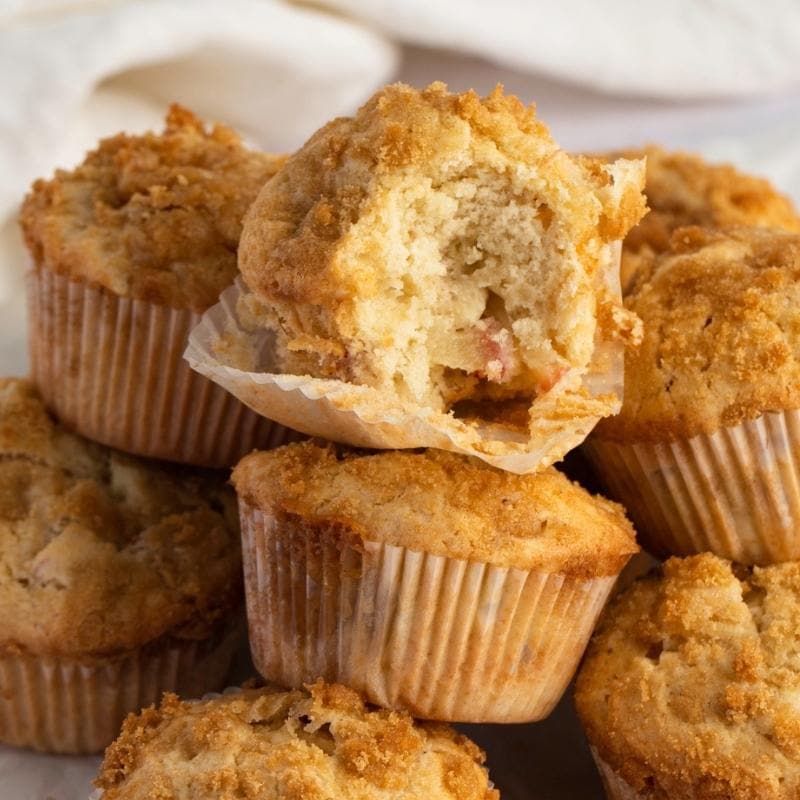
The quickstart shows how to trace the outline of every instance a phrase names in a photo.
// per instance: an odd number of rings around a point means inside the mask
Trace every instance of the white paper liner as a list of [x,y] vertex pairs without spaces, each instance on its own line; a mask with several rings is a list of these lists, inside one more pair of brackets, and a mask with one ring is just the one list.
[[601,778],[606,794],[608,800],[644,800],[644,797],[637,792],[612,769],[601,757],[595,747],[590,746],[590,750]]
[[[192,332],[184,356],[193,368],[225,388],[255,411],[304,433],[362,447],[391,449],[429,447],[473,455],[499,468],[518,473],[534,472],[551,464],[582,442],[602,416],[618,412],[622,396],[624,346],[617,334],[599,325],[594,355],[581,386],[592,396],[569,408],[568,414],[559,402],[565,398],[564,385],[574,377],[569,374],[535,402],[536,424],[528,434],[497,425],[469,423],[433,409],[407,404],[370,387],[343,382],[269,372],[273,361],[269,332],[250,333],[242,327],[236,310],[238,297],[245,290],[241,280],[222,294],[220,302],[205,313],[199,325]],[[619,275],[620,246],[616,243],[608,247],[606,263],[597,273],[598,292],[613,302],[620,302]],[[230,353],[258,352],[257,372],[242,370]]]
[[800,411],[768,412],[759,418],[709,434],[668,443],[621,444],[592,437],[583,446],[612,495],[627,507],[643,546],[660,555],[685,555],[708,551],[725,558],[745,564],[767,564],[800,559]]
[[320,541],[318,534],[294,531],[284,537],[277,519],[240,501],[246,593],[251,650],[256,668],[266,680],[294,687],[320,678],[355,688],[375,705],[404,709],[417,718],[470,722],[522,722],[545,718],[560,698],[574,672],[616,576],[584,580],[431,555],[396,546],[365,543],[363,552],[333,541]]
[[160,700],[163,693],[169,691],[188,697],[197,696],[224,684],[234,656],[242,640],[242,626],[235,620],[226,630],[216,633],[211,640],[196,641],[173,638],[120,656],[87,662],[57,657],[41,657],[24,653],[0,652],[0,742],[50,753],[85,754],[100,752],[115,739],[126,716]]
[[30,271],[28,279],[31,366],[33,378],[45,402],[65,424],[89,438],[138,455],[212,467],[229,467],[253,449],[274,447],[298,435],[254,413],[220,387],[191,370],[181,357],[190,333],[201,317],[196,313],[118,296],[106,290],[57,274],[43,267]]

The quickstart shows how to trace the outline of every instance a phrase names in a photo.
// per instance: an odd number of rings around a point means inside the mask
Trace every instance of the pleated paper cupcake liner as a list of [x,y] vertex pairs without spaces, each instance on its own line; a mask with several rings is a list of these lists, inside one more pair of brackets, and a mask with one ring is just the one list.
[[255,666],[265,679],[294,687],[318,679],[342,683],[362,692],[372,704],[406,710],[416,717],[450,721],[479,722],[524,722],[546,717],[564,693],[615,580],[615,575],[585,580],[442,557],[395,546],[367,543],[360,549],[321,540],[315,533],[282,535],[280,522],[240,501],[247,601],[251,648]]
[[644,800],[642,796],[637,792],[612,769],[600,756],[596,749],[592,746],[589,747],[601,778],[605,791],[608,800]]
[[[528,432],[497,425],[456,419],[453,415],[407,403],[368,386],[273,372],[272,337],[267,331],[249,332],[243,328],[237,313],[237,300],[245,289],[240,281],[223,293],[218,304],[205,313],[200,324],[192,331],[185,356],[191,367],[221,385],[256,412],[305,433],[356,446],[384,449],[430,447],[472,455],[504,470],[520,473],[534,472],[551,464],[582,442],[601,417],[618,412],[621,403],[624,348],[621,332],[611,324],[599,325],[593,358],[587,373],[580,378],[580,391],[566,389],[576,377],[568,373],[555,387],[534,401],[533,414],[536,421]],[[619,302],[619,246],[609,246],[606,267],[598,271],[598,282],[609,301]]]
[[224,685],[234,656],[242,641],[242,625],[238,619],[225,631],[218,632],[211,640],[198,641],[171,638],[123,655],[88,662],[57,657],[43,657],[21,652],[3,651],[0,655],[0,743],[46,752],[64,754],[89,754],[102,751],[116,737],[127,714],[159,701],[164,692],[173,692],[186,697],[198,696]]
[[116,295],[104,289],[57,274],[43,267],[31,270],[28,280],[31,365],[33,378],[47,406],[69,427],[96,441],[138,455],[212,467],[229,467],[254,448],[266,449],[298,437],[294,432],[251,411],[225,390],[190,369],[182,357],[190,332],[201,317],[188,310],[175,309]]
[[592,437],[583,445],[610,493],[627,507],[644,547],[659,555],[685,555],[707,551],[740,563],[761,565],[800,559],[800,411],[768,412],[759,418],[709,434],[668,443],[620,444]]

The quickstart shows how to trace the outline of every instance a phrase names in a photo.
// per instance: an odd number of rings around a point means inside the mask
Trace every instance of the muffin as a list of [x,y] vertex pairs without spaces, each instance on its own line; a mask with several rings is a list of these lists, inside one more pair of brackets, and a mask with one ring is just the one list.
[[[635,337],[635,319],[621,308],[616,276],[619,242],[644,212],[642,163],[623,160],[610,164],[561,151],[535,113],[499,87],[490,95],[451,94],[437,82],[421,92],[399,83],[382,89],[351,118],[336,119],[314,134],[262,191],[246,216],[238,262],[247,288],[237,302],[238,319],[230,321],[254,347],[239,348],[240,368],[256,373],[261,402],[244,393],[248,403],[306,432],[361,446],[390,447],[434,446],[487,456],[526,455],[528,464],[547,466],[584,438],[596,420],[618,409],[619,370],[614,368],[624,340]],[[273,396],[281,390],[262,372],[307,379],[305,395],[314,395],[315,411]],[[217,370],[218,380],[231,382],[231,370]],[[258,334],[271,340],[267,353]]]
[[644,321],[644,339],[640,350],[627,354],[625,396],[621,414],[600,424],[584,447],[611,494],[628,508],[644,546],[657,555],[685,555],[706,550],[738,562],[764,564],[800,558],[800,357],[800,235],[770,229],[744,228],[721,232],[686,227],[673,233],[670,249],[650,259],[625,302]]
[[304,690],[286,691],[273,688],[243,690],[199,702],[181,702],[173,695],[167,695],[159,708],[150,708],[126,720],[121,735],[107,751],[96,783],[104,800],[144,800],[157,797],[173,800],[232,800],[245,797],[266,800],[296,798],[347,798],[351,800],[499,800],[500,794],[491,787],[481,749],[446,725],[417,722],[405,714],[367,707],[357,693],[346,687],[318,682]]
[[264,447],[285,437],[285,430],[259,417],[209,381],[191,371],[181,358],[191,329],[237,275],[236,256],[243,215],[263,184],[277,171],[284,158],[244,149],[236,133],[220,125],[208,131],[191,112],[173,105],[162,134],[120,135],[104,140],[74,171],[59,170],[50,181],[36,180],[22,207],[21,224],[34,265],[29,277],[29,335],[32,375],[47,405],[67,426],[92,439],[139,455],[209,466],[230,466],[256,445]]
[[650,210],[640,223],[631,229],[624,242],[622,257],[622,285],[625,292],[630,288],[641,257],[669,249],[670,236],[676,228],[695,225],[715,229],[741,226],[772,227],[800,232],[800,217],[789,199],[775,190],[769,181],[739,171],[729,164],[710,164],[696,154],[667,151],[652,145],[641,149],[633,149],[607,154],[609,160],[621,158],[636,159],[646,158],[646,173],[645,192]]
[[493,469],[480,461],[441,451],[363,453],[310,442],[248,455],[232,475],[239,500],[251,649],[256,668],[266,679],[290,687],[321,678],[350,685],[378,706],[403,709],[417,717],[447,721],[520,722],[544,718],[563,694],[618,573],[637,549],[633,531],[619,506],[591,495],[553,469],[524,477]]
[[800,795],[800,727],[796,699],[800,687],[797,620],[800,609],[800,564],[793,562],[761,568],[739,568],[710,554],[666,561],[662,572],[639,581],[610,604],[593,639],[575,685],[576,707],[594,752],[610,800],[793,800]]
[[87,753],[101,750],[115,737],[126,714],[154,701],[166,690],[193,696],[223,686],[234,653],[243,640],[241,565],[235,498],[221,477],[145,462],[77,437],[52,420],[30,382],[0,378],[0,742],[58,753]]

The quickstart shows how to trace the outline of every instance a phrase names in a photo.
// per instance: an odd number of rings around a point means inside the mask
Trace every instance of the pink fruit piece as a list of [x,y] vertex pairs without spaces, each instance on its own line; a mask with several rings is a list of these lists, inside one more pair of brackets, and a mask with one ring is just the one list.
[[485,317],[476,323],[476,329],[478,336],[478,346],[485,367],[478,372],[479,376],[496,383],[505,383],[519,370],[519,362],[515,350],[513,337],[510,331],[504,327],[493,317]]

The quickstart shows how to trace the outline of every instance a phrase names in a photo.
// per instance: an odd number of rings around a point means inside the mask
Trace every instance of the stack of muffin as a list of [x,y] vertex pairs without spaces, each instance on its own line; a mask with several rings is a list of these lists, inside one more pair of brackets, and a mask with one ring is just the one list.
[[267,445],[284,433],[190,370],[180,359],[189,329],[236,272],[236,252],[243,214],[265,181],[280,167],[283,159],[246,150],[233,132],[220,126],[209,132],[187,110],[171,109],[164,134],[106,139],[78,168],[35,183],[23,206],[21,223],[33,261],[29,282],[32,381],[0,379],[0,659],[0,741],[57,753],[86,753],[100,751],[116,736],[126,715],[160,699],[165,690],[192,696],[223,687],[233,659],[243,643],[244,624],[238,516],[226,474],[202,467],[224,467],[256,445]]
[[[33,380],[0,383],[0,597],[6,620],[0,627],[0,740],[56,752],[93,752],[110,743],[126,713],[178,693],[126,721],[97,778],[105,800],[220,797],[497,798],[477,748],[442,722],[532,722],[550,713],[572,676],[615,579],[638,546],[621,506],[587,493],[551,466],[606,417],[586,447],[615,492],[627,501],[649,544],[695,543],[698,551],[724,539],[737,560],[765,563],[756,553],[791,553],[790,523],[778,545],[759,509],[792,514],[792,463],[792,409],[791,286],[800,253],[790,233],[667,228],[688,221],[724,227],[727,202],[750,222],[800,226],[789,205],[762,184],[731,173],[728,193],[708,179],[705,202],[675,207],[690,191],[654,188],[651,213],[628,239],[622,256],[627,308],[619,300],[619,243],[644,213],[642,160],[575,157],[560,151],[532,110],[502,93],[451,95],[438,83],[423,91],[387,86],[352,117],[331,122],[288,160],[247,150],[226,127],[207,131],[191,114],[175,107],[163,134],[105,140],[77,170],[34,185],[21,219],[34,262],[29,283]],[[659,740],[637,712],[651,686],[638,671],[643,660],[666,673],[669,653],[690,651],[694,658],[668,674],[689,681],[723,652],[741,680],[728,697],[728,725],[750,725],[765,702],[764,674],[786,681],[792,664],[767,662],[797,591],[791,569],[742,573],[707,555],[629,590],[608,615],[582,675],[579,706],[612,797],[746,797],[722,792],[705,749],[692,744],[695,761],[664,748],[694,733],[674,703],[698,717],[704,706],[678,690],[658,712],[674,726]],[[271,686],[202,697],[222,686],[241,632],[242,562],[250,646],[256,669]],[[679,181],[685,160],[651,151],[648,190],[663,174]],[[732,476],[743,486],[758,474],[750,524],[744,526]],[[622,351],[640,340],[644,318],[644,343],[627,356],[628,387],[620,417]],[[243,550],[224,472],[233,465]],[[791,715],[784,714],[774,747],[792,747]],[[756,633],[732,630],[745,610]],[[682,795],[688,775],[708,792]],[[710,321],[693,340],[694,324],[707,307]],[[289,426],[326,439],[299,441]],[[728,354],[720,365],[711,356],[712,343]]]
[[600,625],[576,684],[576,705],[611,800],[686,798],[786,800],[800,796],[800,718],[796,698],[800,683],[798,611],[800,607],[800,239],[800,216],[764,181],[651,149],[648,154],[648,198],[653,210],[626,243],[623,264],[627,307],[642,318],[645,333],[641,347],[627,356],[624,406],[618,416],[601,422],[583,447],[608,489],[630,512],[644,547],[657,556],[671,556],[661,569],[637,582],[611,604]]

